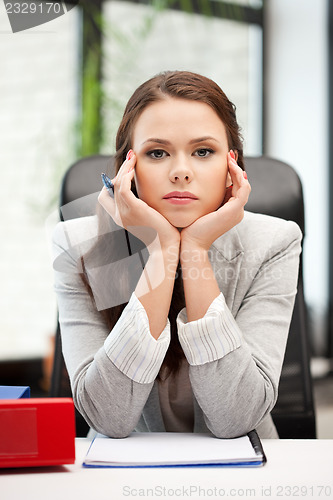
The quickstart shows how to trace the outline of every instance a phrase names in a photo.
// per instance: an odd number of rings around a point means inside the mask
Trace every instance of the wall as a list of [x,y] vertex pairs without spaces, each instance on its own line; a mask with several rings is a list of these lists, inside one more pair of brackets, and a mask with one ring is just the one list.
[[327,304],[328,298],[328,189],[327,181],[328,171],[328,103],[327,70],[327,7],[326,0],[268,0],[267,5],[267,97],[266,150],[267,154],[290,163],[297,171],[303,184],[305,200],[306,234],[304,245],[304,263],[306,299],[310,308],[314,334],[314,343],[316,354],[323,354],[325,349]]
[[[108,98],[104,113],[107,132],[105,148],[108,152],[114,144],[114,139],[126,102],[136,87],[147,79],[162,71],[169,70],[187,70],[197,72],[211,78],[218,83],[237,107],[237,115],[245,141],[245,154],[258,154],[261,148],[261,29],[255,26],[228,20],[170,10],[159,11],[148,6],[113,0],[112,2],[105,2],[103,12],[105,25],[103,78],[104,76],[104,89]],[[126,22],[131,18],[136,20],[133,24]]]

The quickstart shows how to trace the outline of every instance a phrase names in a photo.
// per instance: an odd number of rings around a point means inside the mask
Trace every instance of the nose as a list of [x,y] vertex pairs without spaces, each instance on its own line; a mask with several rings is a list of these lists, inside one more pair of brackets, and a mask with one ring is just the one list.
[[192,171],[188,163],[185,159],[180,160],[176,161],[175,162],[171,169],[170,168],[169,177],[172,182],[184,182],[188,183],[192,181],[193,175]]

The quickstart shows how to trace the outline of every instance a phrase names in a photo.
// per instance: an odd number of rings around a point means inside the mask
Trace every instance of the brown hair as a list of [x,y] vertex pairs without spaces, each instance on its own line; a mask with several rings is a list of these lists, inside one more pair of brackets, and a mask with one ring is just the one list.
[[[185,71],[168,71],[160,74],[148,80],[137,88],[127,103],[118,131],[116,139],[115,170],[118,171],[125,159],[127,153],[132,147],[132,135],[137,120],[143,111],[151,104],[169,97],[203,102],[212,107],[225,125],[228,141],[228,148],[234,150],[238,154],[237,163],[244,171],[243,149],[239,126],[236,119],[235,106],[227,97],[222,90],[214,81],[201,75]],[[169,314],[171,330],[171,342],[162,366],[164,376],[177,372],[184,355],[178,339],[176,324],[176,318],[179,312],[185,305],[180,266],[178,266]],[[99,232],[100,236],[96,244],[88,254],[81,258],[83,270],[82,278],[92,298],[93,296],[86,271],[86,266],[89,260],[89,264],[96,268],[96,262],[100,261],[103,252],[103,262],[112,262],[112,257],[115,253],[115,246],[114,231],[107,231],[107,227],[110,223],[110,217],[100,205],[97,209],[99,224]],[[100,311],[110,331],[119,318],[126,304],[126,303]],[[109,285],[113,281],[117,287],[123,286],[130,281],[128,276],[119,276],[111,281],[103,272],[100,279],[108,280]],[[136,193],[134,182],[131,189]]]

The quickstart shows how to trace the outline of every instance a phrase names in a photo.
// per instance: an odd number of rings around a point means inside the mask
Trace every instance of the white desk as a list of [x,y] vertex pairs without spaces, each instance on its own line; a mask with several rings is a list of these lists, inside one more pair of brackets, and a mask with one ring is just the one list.
[[188,498],[196,500],[221,498],[290,499],[298,498],[327,500],[333,498],[333,440],[263,440],[263,445],[267,458],[267,463],[263,468],[247,469],[216,468],[202,469],[183,468],[179,469],[82,469],[81,464],[90,443],[89,439],[76,439],[77,460],[74,465],[50,468],[0,470],[0,500],[119,500],[141,498],[155,500],[159,498],[165,499]]

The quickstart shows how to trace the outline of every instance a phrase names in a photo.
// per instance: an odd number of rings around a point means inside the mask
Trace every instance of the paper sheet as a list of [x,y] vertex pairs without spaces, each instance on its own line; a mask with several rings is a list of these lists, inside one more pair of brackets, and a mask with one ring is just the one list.
[[221,463],[225,462],[236,463],[247,461],[257,461],[262,458],[256,454],[248,436],[232,439],[219,439],[207,434],[181,433],[132,433],[128,438],[116,439],[101,437],[96,437],[85,458],[85,464],[116,465],[145,465],[190,464]]

